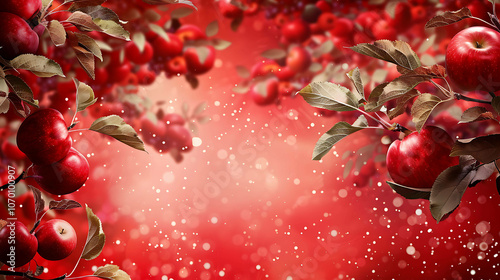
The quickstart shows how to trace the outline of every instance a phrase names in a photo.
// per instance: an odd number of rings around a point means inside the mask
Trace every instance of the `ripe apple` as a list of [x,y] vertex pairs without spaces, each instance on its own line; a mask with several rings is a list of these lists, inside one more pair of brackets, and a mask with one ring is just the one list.
[[[7,225],[0,229],[0,262],[1,262],[11,267],[20,267],[32,260],[36,253],[38,245],[38,242],[35,236],[31,234],[24,224],[18,221],[8,222]],[[13,235],[14,237],[15,244],[8,238]]]
[[273,103],[277,100],[279,92],[279,82],[275,79],[267,79],[269,80],[262,81],[255,84],[250,90],[250,94],[255,103],[259,105],[268,105]]
[[168,40],[167,40],[161,36],[157,36],[153,43],[153,48],[155,56],[165,58],[170,57],[174,57],[182,54],[183,47],[183,43],[177,34],[167,33]]
[[311,65],[312,59],[310,53],[300,46],[295,46],[290,49],[287,56],[286,61],[287,67],[297,73],[302,72],[308,70],[309,66]]
[[402,140],[397,140],[392,143],[388,149],[386,161],[388,171],[392,179],[397,183],[405,186],[417,188],[431,188],[438,175],[447,168],[458,164],[458,157],[449,157],[453,143],[452,139],[447,132],[440,128],[432,126],[427,126],[420,131],[420,133],[416,132],[411,133]]
[[243,14],[243,10],[238,7],[239,6],[233,5],[232,0],[221,0],[217,3],[219,3],[219,8],[221,12],[224,17],[233,19],[239,17]]
[[398,35],[395,27],[390,24],[389,21],[385,20],[379,20],[379,21],[372,25],[372,33],[377,40],[381,40],[385,39],[393,41],[397,39],[397,35]]
[[334,26],[330,31],[331,34],[336,37],[351,38],[352,38],[353,34],[355,30],[354,28],[354,24],[350,19],[344,18],[337,18],[334,22]]
[[251,70],[251,77],[253,78],[261,76],[264,76],[270,73],[276,73],[280,70],[280,66],[276,61],[272,60],[262,60],[253,66]]
[[35,14],[39,12],[42,6],[42,0],[26,0],[22,1],[16,0],[3,0],[0,8],[0,12],[6,12],[14,14],[24,19],[24,20],[28,20],[32,18]]
[[187,48],[184,52],[184,58],[185,58],[188,71],[193,74],[198,75],[208,72],[214,65],[215,61],[215,49],[211,46],[203,46],[199,47],[191,47]]
[[199,40],[203,40],[207,39],[207,37],[205,33],[198,26],[191,24],[183,24],[175,33],[182,42],[189,41]]
[[169,114],[165,114],[167,115],[163,116],[162,121],[167,125],[181,125],[181,126],[185,124],[185,120],[181,115],[173,113]]
[[336,17],[333,13],[329,12],[326,12],[321,14],[318,20],[318,24],[320,28],[324,31],[327,31],[333,29],[335,23]]
[[63,259],[69,256],[74,250],[77,244],[77,236],[75,230],[69,223],[64,220],[58,219],[52,219],[40,226],[36,232],[35,235],[38,241],[38,254],[45,259],[54,261]]
[[477,26],[479,27],[471,27],[464,30],[455,35],[449,43],[447,48],[445,61],[447,73],[452,81],[461,89],[465,91],[482,90],[492,92],[500,90],[500,33],[490,28]]
[[151,145],[155,145],[159,142],[163,141],[161,136],[164,135],[166,131],[166,126],[164,122],[159,120],[152,113],[148,113],[141,117],[140,122],[141,130],[143,139],[146,143]]
[[192,142],[192,138],[191,134],[187,128],[182,125],[174,124],[169,126],[168,124],[166,132],[164,136],[165,140],[169,145],[172,148],[185,152],[190,151],[193,147]]
[[36,32],[32,30],[30,26],[20,17],[12,13],[0,12],[0,34],[3,34],[0,38],[0,56],[9,60],[21,54],[26,54],[28,53],[33,54],[37,52],[39,44],[39,38]]
[[150,69],[147,65],[142,65],[136,73],[139,85],[151,85],[156,79],[156,73]]
[[282,27],[282,31],[281,29],[282,34],[287,41],[294,43],[299,43],[303,42],[309,38],[311,33],[308,23],[301,19],[296,20],[285,23]]
[[165,66],[165,70],[167,74],[172,76],[175,75],[182,75],[187,73],[187,67],[185,58],[182,56],[176,56],[168,61]]
[[86,182],[89,172],[89,165],[85,157],[75,149],[71,148],[65,157],[59,161],[51,164],[43,165],[34,165],[33,170],[36,176],[35,177],[36,182],[46,191],[52,194],[59,195],[65,195],[76,191]]
[[41,109],[33,113],[26,118],[20,126],[17,135],[16,141],[20,150],[25,153],[32,162],[36,164],[49,164],[60,160],[66,156],[72,145],[70,135],[69,137],[67,126],[61,113],[56,110],[48,108],[49,109]]
[[128,60],[137,65],[142,65],[147,63],[152,59],[154,54],[153,52],[153,48],[150,43],[146,41],[143,50],[141,51],[135,42],[131,41],[126,44],[125,49],[125,55],[127,56]]

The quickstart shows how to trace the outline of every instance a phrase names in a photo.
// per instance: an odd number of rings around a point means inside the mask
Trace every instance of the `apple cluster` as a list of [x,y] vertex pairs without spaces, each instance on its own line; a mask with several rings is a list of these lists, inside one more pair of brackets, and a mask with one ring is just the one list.
[[25,265],[33,259],[37,252],[42,258],[53,261],[57,261],[67,258],[75,250],[77,243],[77,236],[75,230],[67,221],[60,219],[51,219],[40,226],[34,233],[30,232],[26,226],[21,221],[6,222],[2,220],[5,224],[0,230],[0,262],[12,267],[20,267]]
[[33,176],[40,187],[51,194],[60,195],[64,195],[77,191],[86,182],[89,172],[89,165],[86,159],[82,154],[72,147],[72,140],[68,132],[68,127],[61,113],[54,109],[49,108],[36,111],[27,117],[20,126],[17,135],[17,144],[19,148],[28,158],[33,164]]
[[37,23],[36,18],[42,6],[42,0],[30,0],[22,1],[12,0],[2,1],[0,9],[0,32],[2,35],[0,39],[0,55],[2,58],[10,60],[21,54],[33,54],[37,52],[39,45],[39,36],[40,28]]

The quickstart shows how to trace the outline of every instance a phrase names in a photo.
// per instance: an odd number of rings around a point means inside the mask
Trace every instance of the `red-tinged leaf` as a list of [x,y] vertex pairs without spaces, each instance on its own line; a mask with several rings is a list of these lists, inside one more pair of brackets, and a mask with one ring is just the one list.
[[469,18],[473,15],[472,14],[471,12],[467,7],[463,7],[463,8],[457,11],[448,11],[440,15],[435,16],[426,23],[425,28],[432,28],[444,26],[455,23],[464,19]]
[[359,44],[355,46],[351,47],[352,50],[359,53],[395,64],[408,69],[413,70],[421,66],[421,63],[419,58],[416,54],[411,48],[407,42],[399,41],[379,40],[372,44],[366,43]]
[[352,125],[346,122],[340,122],[334,125],[329,131],[322,135],[316,144],[313,153],[313,160],[319,160],[329,152],[333,147],[337,143],[349,135],[356,132],[368,127],[368,123],[364,115],[360,115],[356,121]]
[[79,46],[73,47],[74,50],[77,58],[77,59],[82,67],[86,72],[92,79],[95,79],[95,66],[94,55],[89,51]]
[[51,39],[54,44],[54,45],[59,46],[63,45],[66,41],[66,31],[64,27],[60,22],[56,20],[53,20],[48,23],[47,28],[48,31]]
[[[13,94],[8,94],[8,99],[10,102],[14,107],[17,113],[21,116],[25,118],[30,114],[30,107],[23,103],[23,102],[17,95]],[[0,106],[0,113],[6,113],[9,107],[9,102],[3,102]],[[0,97],[4,93],[0,91]]]
[[34,97],[33,93],[30,87],[19,77],[12,75],[7,75],[6,74],[5,79],[7,83],[12,90],[20,99],[29,104],[33,106],[38,107],[38,100],[35,100]]
[[420,95],[420,94],[417,90],[413,89],[397,99],[396,100],[396,107],[389,109],[387,114],[388,116],[391,120],[398,116],[402,114],[406,111],[407,104],[411,101],[416,97]]
[[128,31],[123,28],[120,24],[115,22],[115,21],[110,20],[106,20],[97,18],[98,19],[94,19],[94,23],[98,26],[99,26],[100,31],[108,35],[119,39],[130,40],[130,35]]
[[94,22],[91,16],[82,12],[78,11],[72,13],[68,19],[66,21],[76,26],[79,30],[87,32],[94,31],[102,31],[101,27]]
[[82,207],[82,205],[76,201],[67,199],[64,199],[60,201],[50,201],[49,205],[49,209],[56,210],[67,210],[71,209],[80,208]]
[[108,8],[98,5],[96,6],[92,6],[78,7],[74,6],[70,7],[70,11],[73,12],[79,11],[84,13],[87,14],[93,18],[91,19],[97,19],[97,18],[105,20],[111,20],[117,23],[119,23],[119,18],[117,14],[112,10]]
[[65,4],[69,3],[73,3],[72,6],[74,5],[80,7],[91,6],[100,5],[107,1],[108,0],[65,0],[64,3]]
[[432,79],[437,78],[445,78],[446,76],[446,70],[444,66],[436,64],[437,65],[427,66],[422,66],[417,68],[413,70],[409,70],[400,66],[397,67],[398,72],[404,75],[412,74],[417,75],[426,76]]
[[101,50],[95,39],[87,35],[79,33],[74,33],[77,39],[79,46],[83,47],[84,48],[90,52],[96,57],[100,59],[102,61],[103,59]]
[[[2,219],[0,219],[0,230],[8,224],[8,222]],[[1,261],[0,264],[2,264]]]
[[411,109],[411,114],[413,118],[413,122],[415,123],[417,131],[420,132],[428,118],[432,112],[437,106],[443,102],[440,98],[434,95],[427,93],[425,93],[420,95],[414,103]]
[[495,119],[492,112],[489,112],[486,108],[477,106],[469,108],[468,108],[462,115],[459,123],[469,123],[486,120],[491,120]]
[[424,199],[429,200],[431,193],[431,188],[417,188],[409,187],[398,184],[394,182],[387,181],[387,182],[392,189],[397,193],[407,199]]
[[472,187],[476,185],[480,182],[487,179],[497,170],[495,166],[495,163],[491,163],[482,165],[477,168],[477,171],[475,175],[471,181],[468,187]]
[[30,185],[28,185],[29,188],[32,192],[34,197],[35,211],[36,215],[36,219],[34,220],[38,220],[39,216],[39,214],[43,212],[45,208],[45,202],[43,198],[42,197],[42,192],[37,188]]
[[500,134],[494,134],[492,135],[482,136],[475,138],[471,140],[460,140],[456,141],[451,151],[450,156],[471,155],[478,161],[482,163],[488,163],[492,162],[500,157]]
[[476,170],[474,169],[474,165],[458,165],[447,168],[439,175],[432,186],[430,198],[430,208],[433,218],[439,223],[444,216],[455,210],[458,206],[465,191],[476,174]]

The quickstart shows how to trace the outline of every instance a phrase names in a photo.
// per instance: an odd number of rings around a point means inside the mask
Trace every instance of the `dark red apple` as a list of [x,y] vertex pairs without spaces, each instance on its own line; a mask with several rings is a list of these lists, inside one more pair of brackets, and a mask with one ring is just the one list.
[[45,259],[55,261],[67,258],[75,250],[77,243],[77,236],[75,230],[69,223],[64,220],[58,219],[52,219],[40,226],[36,232],[35,235],[38,241],[38,254]]
[[26,264],[32,260],[36,253],[38,245],[38,242],[35,236],[31,234],[24,224],[18,221],[8,222],[7,225],[0,229],[0,261],[10,267],[20,267]]
[[14,14],[26,20],[31,19],[35,14],[39,12],[42,6],[42,0],[22,0],[24,1],[16,0],[3,0],[0,8],[0,12],[6,12]]
[[141,85],[151,85],[156,79],[156,73],[150,69],[147,65],[142,65],[139,69],[136,74],[137,75],[138,83]]
[[456,34],[449,43],[447,48],[445,61],[447,73],[451,80],[461,89],[465,91],[480,90],[494,92],[500,89],[500,33],[492,29],[485,27],[470,27]]
[[65,157],[59,161],[51,164],[43,165],[34,165],[33,170],[35,174],[35,179],[40,186],[42,188],[49,193],[57,195],[65,195],[76,191],[86,182],[89,172],[89,165],[85,157],[75,149],[71,148]]
[[39,38],[36,32],[32,30],[30,26],[20,17],[12,13],[0,12],[0,34],[3,34],[0,38],[0,56],[9,60],[21,54],[33,54],[37,52],[39,44]]
[[203,46],[199,47],[191,47],[187,48],[184,52],[184,58],[185,58],[188,71],[193,74],[198,75],[208,72],[214,65],[215,61],[215,49],[211,46]]
[[241,9],[237,6],[230,2],[234,2],[231,0],[221,0],[217,3],[219,3],[219,8],[223,16],[229,18],[233,19],[239,17],[243,14],[243,10]]
[[19,149],[26,154],[31,161],[36,164],[47,164],[55,162],[66,156],[72,145],[70,137],[68,133],[67,125],[61,113],[56,110],[48,108],[49,109],[41,109],[31,114],[25,119],[19,128],[16,139]]
[[416,132],[411,133],[402,140],[397,140],[392,143],[388,149],[386,161],[388,171],[392,179],[397,183],[405,186],[417,188],[431,188],[438,175],[447,168],[458,164],[458,157],[449,157],[454,142],[447,132],[440,128],[432,126],[427,126],[420,131],[420,133]]

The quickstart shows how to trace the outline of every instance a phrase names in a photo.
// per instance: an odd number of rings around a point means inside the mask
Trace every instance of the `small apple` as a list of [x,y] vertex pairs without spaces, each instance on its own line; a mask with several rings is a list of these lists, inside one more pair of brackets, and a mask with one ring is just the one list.
[[272,60],[262,60],[253,66],[251,70],[251,77],[253,78],[261,76],[264,76],[270,73],[275,73],[279,71],[280,67],[280,66],[276,61]]
[[33,54],[37,52],[39,45],[39,38],[36,32],[32,30],[30,26],[20,17],[12,13],[0,12],[0,34],[3,34],[0,38],[0,56],[6,59],[12,59],[21,54]]
[[379,21],[372,25],[372,33],[377,40],[382,40],[384,39],[393,41],[397,39],[397,35],[398,35],[396,28],[390,24],[390,22],[386,20],[379,20]]
[[166,132],[164,136],[165,140],[171,148],[177,149],[179,151],[185,152],[190,151],[193,147],[192,142],[192,138],[191,134],[187,128],[182,125],[172,124],[174,125],[168,125]]
[[[26,226],[22,223],[18,221],[9,222],[0,229],[0,262],[1,262],[11,267],[20,267],[26,264],[32,260],[36,253],[38,245],[38,241],[34,235],[30,233]],[[13,235],[15,244],[8,238]]]
[[311,33],[308,23],[301,19],[296,20],[285,23],[282,27],[281,32],[285,39],[289,42],[295,43],[299,43],[303,42],[309,38]]
[[49,109],[41,109],[33,113],[26,118],[20,126],[16,138],[17,144],[20,150],[25,153],[32,162],[36,164],[47,164],[55,162],[66,156],[72,145],[65,120],[60,112],[56,110],[48,108]]
[[137,78],[140,85],[149,85],[153,84],[156,79],[156,73],[150,69],[147,65],[142,65],[136,73]]
[[61,195],[72,193],[81,188],[86,181],[89,173],[89,165],[85,157],[75,149],[71,148],[65,157],[59,161],[51,164],[43,165],[34,165],[33,170],[35,174],[34,178],[41,188],[52,194]]
[[185,58],[182,56],[177,56],[173,58],[169,60],[168,60],[165,66],[165,70],[167,74],[172,76],[177,75],[182,75],[186,74],[188,70],[187,67]]
[[167,125],[171,125],[176,124],[174,125],[179,125],[183,126],[185,124],[185,120],[181,115],[173,113],[169,114],[167,114],[163,116],[162,121]]
[[152,59],[154,54],[153,52],[153,48],[150,43],[146,41],[144,45],[143,50],[141,51],[135,42],[131,41],[126,44],[125,49],[125,55],[127,56],[128,60],[137,65],[142,65],[147,63]]
[[440,128],[432,126],[427,126],[420,131],[420,133],[416,132],[411,133],[402,140],[397,140],[392,143],[388,150],[386,160],[388,172],[393,180],[397,183],[406,186],[416,188],[431,188],[439,174],[447,168],[458,164],[458,157],[449,157],[454,142],[447,132]]
[[500,33],[490,28],[477,26],[479,27],[471,27],[464,30],[455,35],[449,43],[447,48],[445,61],[447,74],[454,83],[461,89],[465,91],[482,90],[490,92],[494,92],[500,90]]
[[215,61],[215,51],[214,47],[210,46],[203,46],[199,47],[188,47],[184,52],[184,58],[185,58],[188,71],[193,74],[198,75],[208,72],[214,65]]
[[250,90],[250,95],[256,104],[260,105],[268,105],[273,103],[277,100],[279,93],[279,82],[275,79],[270,79],[256,83]]
[[45,259],[54,261],[66,258],[73,252],[77,244],[77,236],[75,230],[67,221],[59,219],[52,219],[40,226],[36,232],[35,235],[38,241],[38,254]]
[[155,56],[165,58],[170,57],[174,57],[182,54],[183,48],[183,43],[177,34],[167,33],[167,37],[158,36],[154,39],[153,44],[153,48]]
[[297,73],[305,71],[307,71],[312,62],[312,58],[310,54],[310,53],[300,46],[295,46],[290,49],[286,58],[286,61],[287,67]]
[[188,41],[203,40],[207,39],[206,33],[202,31],[198,26],[191,24],[184,24],[178,29],[177,29],[175,33],[182,42]]
[[221,12],[224,17],[233,19],[239,17],[243,14],[243,10],[238,7],[239,6],[234,5],[232,0],[221,0],[217,3],[219,3],[219,8]]

